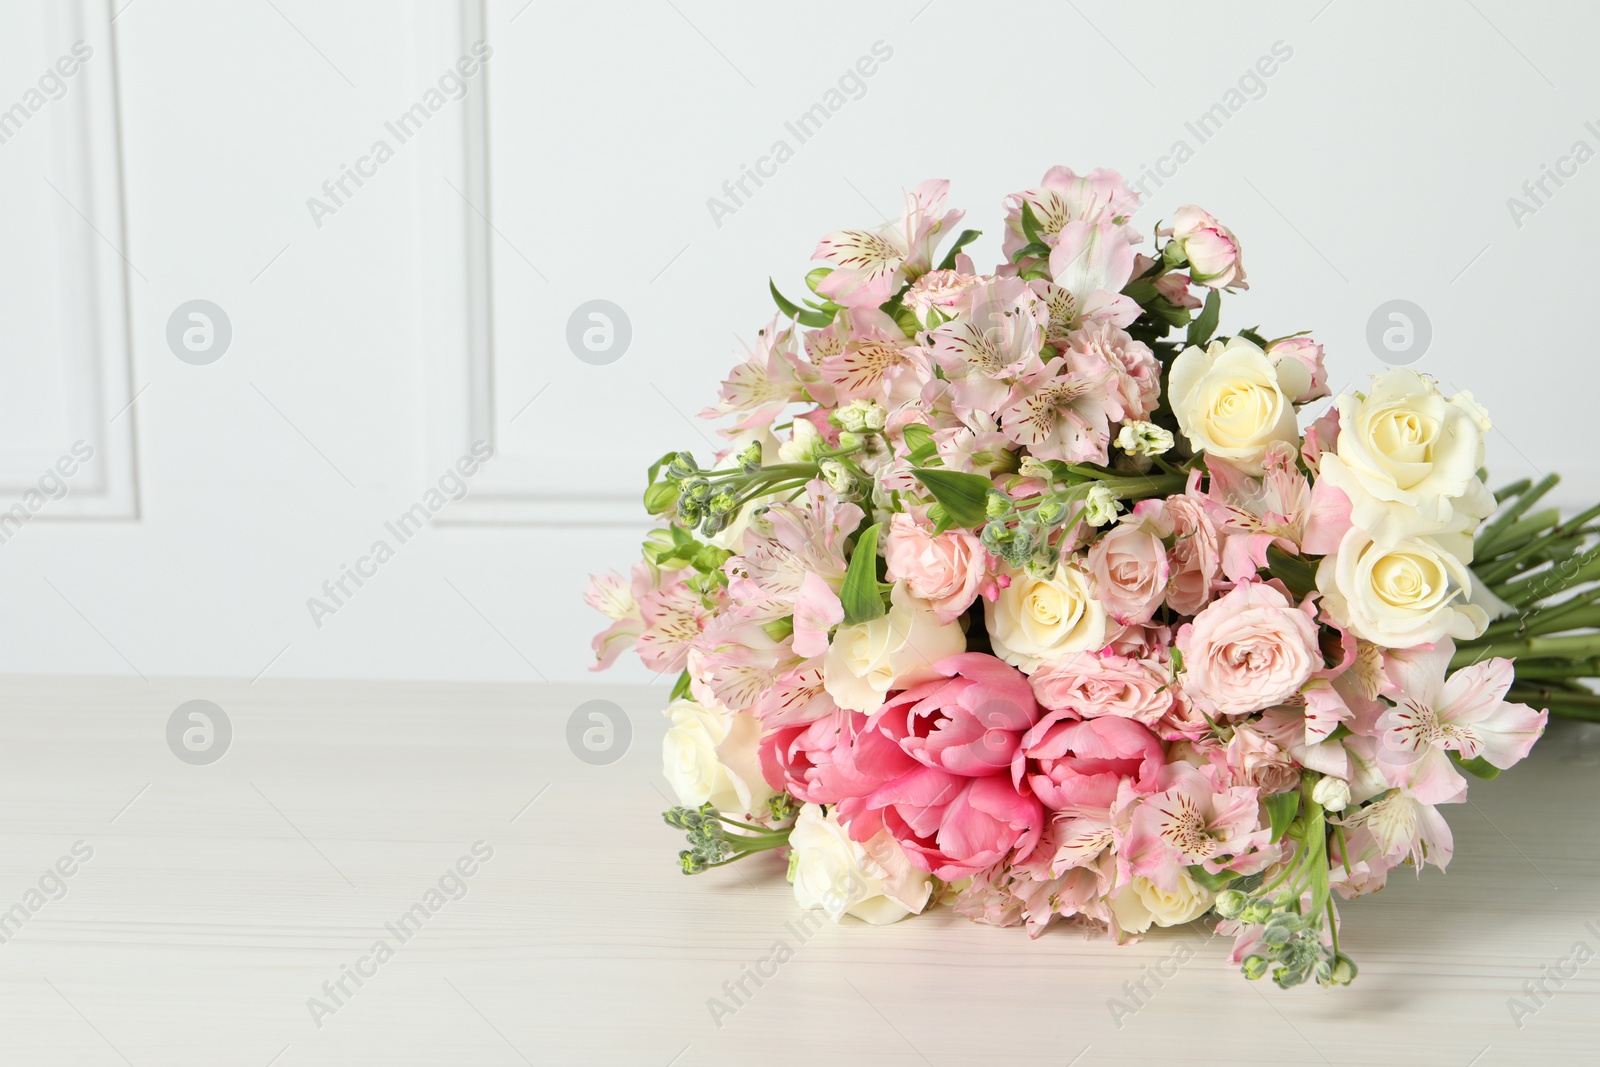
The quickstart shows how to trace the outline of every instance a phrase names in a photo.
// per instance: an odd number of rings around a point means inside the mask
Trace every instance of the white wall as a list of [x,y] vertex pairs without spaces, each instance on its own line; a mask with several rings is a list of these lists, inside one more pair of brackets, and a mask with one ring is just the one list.
[[[1339,386],[1383,367],[1366,345],[1367,319],[1382,302],[1404,297],[1426,309],[1435,336],[1419,367],[1486,400],[1498,422],[1490,459],[1496,478],[1561,469],[1567,504],[1600,495],[1590,412],[1600,375],[1585,338],[1594,281],[1587,260],[1600,202],[1600,164],[1582,166],[1517,225],[1506,201],[1581,142],[1600,151],[1600,80],[1587,53],[1600,11],[1581,3],[1438,2],[1002,5],[954,0],[759,5],[701,0],[532,1],[314,0],[7,0],[0,8],[0,110],[22,100],[44,69],[81,37],[94,51],[65,89],[0,146],[0,369],[0,489],[14,498],[77,439],[92,440],[96,458],[0,548],[0,672],[538,680],[582,678],[597,618],[578,602],[586,571],[630,562],[643,527],[633,507],[645,463],[671,446],[709,447],[694,415],[770,310],[766,277],[795,292],[819,234],[896,212],[900,187],[944,175],[994,255],[999,201],[1057,162],[1140,174],[1184,140],[1194,153],[1149,199],[1147,224],[1187,200],[1205,204],[1241,234],[1253,289],[1225,307],[1224,328],[1315,329]],[[481,437],[499,451],[429,528],[404,544],[385,529]],[[633,326],[629,350],[609,366],[581,362],[565,341],[569,315],[593,298],[622,306]],[[220,305],[232,324],[231,347],[207,366],[180,361],[167,344],[168,317],[196,298]],[[493,55],[405,144],[385,129],[482,38]],[[784,124],[817,102],[876,42],[893,53],[812,139],[801,145]],[[319,628],[306,602],[382,537],[396,554]],[[783,139],[794,155],[733,214],[714,221],[706,201]],[[1188,125],[1220,101],[1277,41],[1292,52],[1203,143]],[[315,220],[306,202],[381,139],[395,150],[334,212]]]

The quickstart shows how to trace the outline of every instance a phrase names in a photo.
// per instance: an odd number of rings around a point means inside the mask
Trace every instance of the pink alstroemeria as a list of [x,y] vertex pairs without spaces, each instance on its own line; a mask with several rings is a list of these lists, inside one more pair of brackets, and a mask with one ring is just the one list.
[[958,222],[964,213],[956,209],[941,216],[949,186],[948,180],[932,180],[922,183],[906,194],[906,205],[900,221],[870,230],[856,229],[836,231],[823,237],[811,258],[833,264],[835,269],[821,281],[816,292],[847,308],[876,307],[888,299],[909,276],[916,276],[928,271],[938,236]]
[[951,386],[957,410],[993,411],[1005,398],[1015,378],[1040,369],[1039,356],[1047,310],[1025,281],[1015,278],[990,278],[970,295],[970,312],[938,327],[931,334],[932,356]]
[[640,597],[639,606],[643,627],[635,642],[636,651],[647,668],[658,673],[676,672],[683,668],[692,645],[713,617],[700,594],[691,589],[685,582],[677,581]]
[[826,483],[816,479],[808,484],[803,502],[775,504],[766,511],[766,533],[747,532],[745,552],[724,563],[732,612],[743,618],[766,622],[794,615],[794,651],[803,658],[818,655],[826,649],[828,630],[844,617],[838,595],[845,573],[844,540],[859,524],[864,514],[856,504],[841,501]]
[[1122,404],[1113,392],[1110,371],[1099,359],[1069,349],[1059,360],[1052,361],[1045,370],[1023,379],[1014,387],[1000,416],[1002,431],[1009,440],[1027,447],[1037,458],[1106,464],[1111,424],[1122,420]]
[[1127,847],[1131,871],[1167,888],[1176,886],[1181,868],[1199,863],[1214,874],[1225,866],[1247,874],[1246,866],[1258,870],[1266,858],[1257,851],[1269,844],[1270,828],[1258,828],[1259,796],[1255,786],[1215,787],[1212,771],[1203,771],[1183,763],[1169,765],[1166,772],[1176,778],[1167,789],[1144,798],[1134,812]]
[[1454,751],[1464,760],[1480,758],[1503,770],[1523,759],[1544,730],[1550,713],[1503,700],[1514,679],[1513,661],[1499,657],[1463,668],[1444,677],[1456,647],[1448,637],[1436,644],[1391,653],[1385,668],[1389,683],[1383,694],[1397,705],[1379,717],[1380,743],[1377,760],[1387,780],[1405,788],[1423,804],[1445,803],[1464,792],[1467,784],[1446,753]]
[[1291,554],[1324,555],[1337,549],[1340,538],[1350,528],[1349,501],[1342,492],[1325,482],[1310,483],[1295,465],[1295,451],[1286,445],[1270,445],[1263,460],[1264,472],[1260,478],[1252,477],[1227,462],[1208,458],[1207,465],[1211,475],[1212,516],[1223,538],[1222,571],[1230,581],[1251,580],[1267,563],[1267,549],[1274,545]]
[[639,599],[653,589],[654,574],[647,563],[640,561],[634,564],[632,581],[616,573],[591,575],[589,587],[584,597],[586,603],[613,620],[612,624],[593,638],[592,646],[597,659],[590,669],[596,671],[605,669],[613,663],[621,652],[630,647],[644,630],[644,622],[639,610]]
[[1133,275],[1135,254],[1124,233],[1107,224],[1076,221],[1067,224],[1058,237],[1049,258],[1051,277],[1056,290],[1049,296],[1051,321],[1066,322],[1070,329],[1103,321],[1120,327],[1132,321],[1127,314],[1131,309],[1137,318],[1138,305],[1120,292]]
[[760,333],[756,347],[745,362],[736,365],[722,383],[717,404],[700,412],[701,418],[714,419],[735,413],[745,416],[737,426],[741,429],[769,425],[788,404],[801,400],[806,394],[798,370],[802,362],[797,352],[794,328],[779,329],[775,317]]
[[[1407,859],[1411,860],[1419,875],[1424,863],[1431,863],[1444,870],[1453,854],[1453,835],[1447,823],[1434,804],[1424,802],[1408,789],[1396,788],[1338,823],[1369,833],[1388,866],[1392,867]],[[1443,802],[1461,802],[1465,800],[1465,785],[1463,781],[1461,792]]]
[[1038,224],[1038,235],[1047,244],[1053,244],[1069,223],[1081,221],[1114,229],[1125,244],[1131,245],[1142,241],[1142,235],[1126,221],[1138,206],[1139,196],[1129,188],[1118,172],[1100,167],[1082,176],[1064,166],[1055,166],[1046,172],[1039,186],[1006,197],[1006,229],[1002,250],[1008,262],[1028,241],[1022,222],[1022,207],[1026,202]]

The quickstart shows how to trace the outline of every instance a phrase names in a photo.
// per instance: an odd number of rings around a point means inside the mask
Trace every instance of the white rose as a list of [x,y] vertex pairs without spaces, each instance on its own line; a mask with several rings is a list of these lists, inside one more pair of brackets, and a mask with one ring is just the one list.
[[1472,531],[1495,507],[1494,496],[1477,474],[1484,461],[1484,435],[1491,426],[1486,414],[1466,392],[1446,399],[1432,382],[1412,370],[1397,368],[1377,377],[1367,396],[1341,394],[1336,400],[1340,429],[1334,454],[1324,452],[1320,464],[1321,477],[1344,492],[1352,504],[1351,520],[1379,540],[1392,541],[1409,535]]
[[1110,907],[1120,929],[1127,933],[1145,933],[1151,926],[1168,927],[1193,921],[1210,909],[1214,900],[1212,892],[1202,887],[1187,874],[1180,872],[1178,886],[1170,892],[1143,877],[1137,875],[1110,900]]
[[1014,575],[1009,586],[1000,592],[997,600],[985,604],[986,624],[996,657],[1030,674],[1046,660],[1060,658],[1075,652],[1101,649],[1106,643],[1107,617],[1103,605],[1094,597],[1088,577],[1075,566],[1062,562],[1052,577],[1036,578],[1023,573]]
[[1363,530],[1353,527],[1343,538],[1335,553],[1324,558],[1317,568],[1317,584],[1329,614],[1353,634],[1385,648],[1407,648],[1437,641],[1446,636],[1465,641],[1479,636],[1488,625],[1489,613],[1473,602],[1473,578],[1458,555],[1465,536],[1408,537],[1387,545],[1376,542]]
[[891,596],[892,606],[885,615],[865,623],[838,626],[823,661],[824,690],[841,708],[869,714],[878,710],[890,690],[905,688],[940,677],[931,665],[966,650],[965,635],[958,623],[942,625],[929,602],[912,596],[903,581],[895,583]]
[[789,873],[798,903],[804,908],[823,908],[835,923],[848,914],[874,925],[885,925],[922,911],[932,894],[932,877],[912,867],[899,844],[884,829],[864,844],[853,841],[834,813],[824,814],[820,805],[804,804],[788,839],[791,850]]
[[1205,349],[1188,347],[1173,361],[1169,382],[1169,396],[1175,416],[1192,449],[1229,460],[1251,473],[1261,473],[1264,453],[1272,442],[1281,441],[1298,448],[1299,432],[1292,397],[1302,394],[1310,385],[1310,372],[1299,361],[1287,360],[1275,365],[1260,347],[1243,338],[1236,337],[1226,342],[1214,342]]
[[761,728],[758,718],[747,712],[734,712],[682,698],[664,710],[670,724],[663,745],[664,774],[683,806],[697,808],[709,801],[718,812],[749,813],[761,808],[773,793],[760,772],[758,750]]

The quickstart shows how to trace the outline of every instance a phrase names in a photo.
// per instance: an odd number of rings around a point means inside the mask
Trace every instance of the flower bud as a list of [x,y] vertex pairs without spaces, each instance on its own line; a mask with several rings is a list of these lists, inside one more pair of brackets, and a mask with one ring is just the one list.
[[1014,510],[1014,505],[1010,497],[1000,490],[991,488],[986,495],[985,506],[986,517],[991,520],[1003,519],[1011,515]]
[[1046,463],[1032,456],[1024,456],[1020,461],[1018,474],[1025,477],[1049,481],[1053,479],[1054,473]]
[[1324,777],[1317,782],[1312,792],[1312,800],[1328,811],[1338,812],[1343,811],[1350,801],[1350,790],[1348,782],[1342,779],[1331,777]]
[[877,401],[869,399],[855,399],[844,405],[834,412],[830,419],[843,429],[857,433],[882,430],[886,420],[886,409]]
[[1131,456],[1154,456],[1164,454],[1174,446],[1174,437],[1170,431],[1149,422],[1133,420],[1123,423],[1116,439],[1117,446]]
[[839,446],[841,450],[853,450],[861,447],[864,440],[860,434],[853,431],[846,430],[841,432],[839,436]]
[[1259,955],[1250,955],[1244,959],[1241,969],[1246,978],[1253,980],[1258,979],[1264,975],[1270,963],[1267,958]]
[[847,495],[853,491],[856,481],[854,474],[842,463],[836,460],[823,460],[819,466],[820,473],[825,482],[838,494],[842,496]]
[[1239,917],[1248,902],[1248,896],[1240,890],[1228,889],[1217,894],[1214,903],[1215,911],[1225,919],[1233,919]]
[[743,473],[748,474],[759,468],[762,463],[762,443],[758,440],[752,442],[740,452],[737,458],[740,469]]
[[1090,526],[1100,527],[1114,520],[1117,515],[1117,495],[1103,484],[1095,484],[1090,489],[1085,501],[1082,517]]

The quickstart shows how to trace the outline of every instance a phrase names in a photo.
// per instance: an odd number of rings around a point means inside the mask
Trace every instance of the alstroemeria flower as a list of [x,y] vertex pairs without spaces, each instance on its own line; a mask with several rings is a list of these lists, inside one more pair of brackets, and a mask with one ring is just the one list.
[[1515,677],[1512,660],[1498,658],[1466,667],[1444,677],[1456,646],[1447,638],[1431,646],[1391,653],[1385,670],[1390,683],[1383,694],[1397,704],[1378,720],[1381,737],[1377,761],[1390,783],[1405,787],[1423,804],[1444,803],[1464,791],[1467,784],[1446,753],[1453,751],[1466,761],[1480,757],[1499,769],[1506,769],[1523,759],[1543,732],[1550,713],[1503,700]]
[[1099,359],[1069,349],[1062,358],[1051,362],[1044,370],[1023,379],[1014,388],[1001,414],[1002,432],[1012,441],[1026,447],[1038,458],[1080,463],[1084,462],[1107,463],[1111,424],[1121,421],[1123,408],[1112,388],[1111,373]]
[[1248,786],[1216,788],[1209,773],[1180,762],[1166,768],[1175,778],[1170,787],[1143,799],[1133,816],[1127,849],[1131,871],[1167,888],[1174,886],[1183,867],[1199,864],[1214,873],[1226,866],[1242,871],[1244,865],[1259,867],[1264,858],[1257,852],[1269,843],[1270,829],[1257,829],[1259,790]]
[[833,264],[836,268],[820,282],[816,292],[846,307],[876,307],[888,299],[910,275],[917,276],[928,271],[937,237],[961,219],[963,212],[956,210],[940,216],[949,187],[947,179],[926,181],[906,194],[906,206],[900,221],[870,230],[855,229],[836,231],[821,239],[812,258]]

